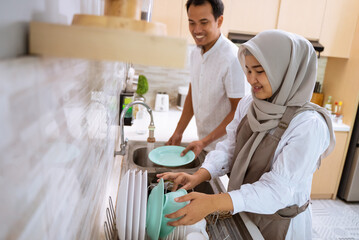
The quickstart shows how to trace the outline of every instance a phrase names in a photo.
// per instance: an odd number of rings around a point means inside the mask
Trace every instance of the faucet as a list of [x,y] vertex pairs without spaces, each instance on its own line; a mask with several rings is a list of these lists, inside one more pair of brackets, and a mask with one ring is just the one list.
[[146,107],[148,113],[150,114],[151,118],[150,124],[148,128],[149,130],[149,135],[146,142],[153,143],[155,142],[154,133],[155,128],[153,118],[152,110],[147,104],[142,101],[134,101],[130,103],[126,105],[126,106],[121,113],[120,118],[121,138],[120,151],[115,151],[115,157],[116,155],[120,155],[124,156],[126,153],[126,146],[128,141],[127,137],[125,141],[124,134],[124,118],[125,114],[129,108],[133,106],[133,105],[140,104]]

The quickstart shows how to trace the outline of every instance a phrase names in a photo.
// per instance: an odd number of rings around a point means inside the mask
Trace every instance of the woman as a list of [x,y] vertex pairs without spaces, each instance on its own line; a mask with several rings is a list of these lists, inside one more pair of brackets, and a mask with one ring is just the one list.
[[238,54],[241,64],[247,75],[247,81],[252,85],[252,95],[243,98],[238,105],[234,119],[227,127],[227,139],[217,144],[216,149],[208,154],[201,168],[193,175],[182,173],[168,173],[158,174],[159,178],[174,180],[174,190],[180,185],[186,189],[190,189],[202,182],[231,172],[227,194],[208,195],[194,192],[177,199],[178,202],[191,200],[190,204],[174,213],[168,215],[169,218],[184,217],[170,224],[174,226],[193,224],[211,212],[220,211],[230,211],[234,214],[245,211],[262,233],[265,239],[311,239],[312,226],[311,221],[311,210],[309,203],[312,179],[314,172],[320,165],[320,160],[331,152],[335,144],[334,134],[329,114],[322,108],[310,102],[316,79],[316,54],[311,44],[305,39],[297,35],[278,30],[269,30],[261,33],[241,46]]

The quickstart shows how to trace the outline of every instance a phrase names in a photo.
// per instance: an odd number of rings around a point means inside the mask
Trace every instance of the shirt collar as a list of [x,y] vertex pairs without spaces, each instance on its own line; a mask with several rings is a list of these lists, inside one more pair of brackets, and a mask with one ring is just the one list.
[[222,33],[221,33],[215,44],[205,53],[203,54],[202,55],[203,49],[201,49],[201,54],[204,60],[210,55],[218,49],[221,44],[222,40],[223,42],[223,38],[224,38]]

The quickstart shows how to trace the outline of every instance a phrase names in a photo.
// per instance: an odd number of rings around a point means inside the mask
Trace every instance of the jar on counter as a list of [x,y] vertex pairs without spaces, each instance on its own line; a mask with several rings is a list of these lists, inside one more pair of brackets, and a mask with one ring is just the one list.
[[187,94],[188,94],[189,87],[185,86],[182,86],[178,88],[177,104],[177,108],[181,110],[183,110],[183,108]]

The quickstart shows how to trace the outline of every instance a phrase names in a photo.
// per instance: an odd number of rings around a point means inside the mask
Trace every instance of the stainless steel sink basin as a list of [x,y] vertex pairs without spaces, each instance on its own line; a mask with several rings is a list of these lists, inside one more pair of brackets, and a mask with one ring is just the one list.
[[[135,167],[139,169],[146,170],[150,173],[156,172],[171,171],[177,171],[175,172],[185,171],[191,173],[195,172],[200,166],[204,159],[200,157],[197,158],[190,163],[179,167],[166,167],[155,164],[149,160],[148,155],[149,150],[147,150],[147,142],[141,141],[129,141],[128,144],[125,159],[130,168]],[[155,142],[154,148],[165,145],[165,142]]]
[[[134,164],[135,164],[142,167],[160,167],[160,165],[157,165],[150,160],[149,159],[147,156],[148,156],[148,151],[146,147],[142,147],[134,150],[133,155],[133,160]],[[177,168],[183,168],[187,169],[196,168],[200,165],[200,162],[198,158],[192,161],[192,162]]]

